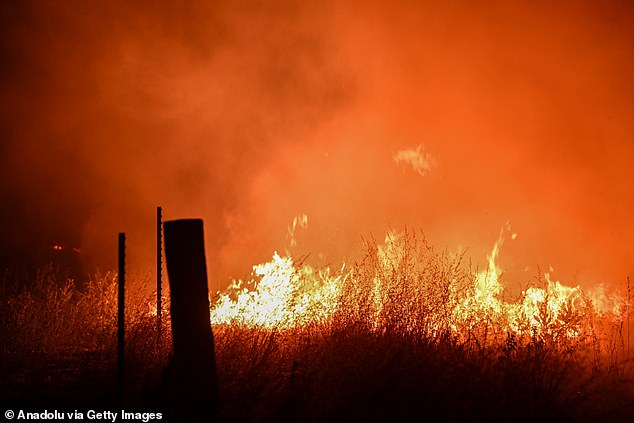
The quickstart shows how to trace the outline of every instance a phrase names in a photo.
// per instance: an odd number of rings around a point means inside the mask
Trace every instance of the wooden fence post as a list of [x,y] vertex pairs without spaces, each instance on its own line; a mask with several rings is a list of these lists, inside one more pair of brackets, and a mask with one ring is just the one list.
[[165,256],[170,290],[175,379],[175,418],[179,421],[187,422],[202,421],[216,421],[218,417],[218,389],[213,336],[210,323],[210,307],[208,295],[206,263],[204,245],[203,221],[199,219],[172,220],[164,223]]

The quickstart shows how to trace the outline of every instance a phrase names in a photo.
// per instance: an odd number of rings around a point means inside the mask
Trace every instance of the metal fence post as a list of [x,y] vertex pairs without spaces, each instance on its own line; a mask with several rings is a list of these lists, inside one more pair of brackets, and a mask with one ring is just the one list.
[[118,240],[118,345],[117,371],[118,379],[118,400],[120,405],[123,405],[125,397],[125,324],[125,244],[126,240],[125,233],[119,233]]

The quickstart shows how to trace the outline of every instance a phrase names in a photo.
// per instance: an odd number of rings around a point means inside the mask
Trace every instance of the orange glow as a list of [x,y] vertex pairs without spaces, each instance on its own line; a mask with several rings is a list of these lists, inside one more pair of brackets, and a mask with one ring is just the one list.
[[[249,2],[191,0],[184,6],[96,0],[79,8],[74,2],[62,7],[40,0],[7,4],[3,19],[0,125],[0,195],[5,206],[0,222],[2,266],[32,255],[46,263],[55,244],[81,247],[81,266],[86,272],[116,267],[116,234],[124,229],[133,241],[127,253],[137,269],[154,269],[154,206],[163,205],[167,218],[194,217],[204,218],[211,291],[222,289],[229,277],[250,272],[250,264],[266,262],[288,239],[294,262],[310,253],[316,267],[352,261],[360,237],[380,236],[389,227],[420,228],[433,244],[456,250],[468,246],[473,257],[485,257],[501,223],[510,220],[523,238],[507,245],[496,265],[504,270],[510,292],[519,292],[539,270],[557,264],[557,278],[585,291],[602,283],[613,291],[633,272],[634,196],[631,183],[634,179],[634,106],[633,3],[628,1],[492,2],[397,1]],[[494,315],[496,281],[493,274],[478,281]],[[299,214],[310,216],[311,231],[302,231],[300,218],[291,236],[288,223]]]

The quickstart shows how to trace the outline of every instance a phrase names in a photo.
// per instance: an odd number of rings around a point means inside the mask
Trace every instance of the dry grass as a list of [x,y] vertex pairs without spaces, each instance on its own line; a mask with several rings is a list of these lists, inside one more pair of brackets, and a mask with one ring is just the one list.
[[[363,255],[345,278],[336,313],[329,321],[280,331],[227,325],[214,327],[220,392],[220,414],[223,421],[392,421],[397,420],[542,421],[626,421],[634,417],[630,362],[624,355],[623,320],[606,322],[589,310],[562,318],[558,325],[580,328],[575,338],[561,336],[562,326],[540,333],[530,330],[510,334],[491,316],[473,316],[456,327],[454,310],[461,293],[468,295],[475,273],[463,256],[434,251],[423,239],[409,233],[398,241],[401,248],[390,250],[368,241]],[[9,404],[36,404],[75,407],[112,404],[115,383],[116,351],[116,275],[109,273],[97,276],[82,290],[50,267],[40,271],[34,281],[22,286],[14,280],[2,280],[1,319],[0,397]],[[127,339],[128,403],[138,407],[165,407],[171,394],[168,359],[170,352],[169,321],[165,321],[163,342],[157,344],[155,318],[148,313],[151,297],[145,294],[150,277],[136,279],[127,294]],[[50,364],[56,360],[72,370],[70,375]]]
[[[117,332],[117,278],[115,272],[95,276],[82,289],[78,289],[73,281],[50,265],[38,270],[34,277],[26,279],[15,278],[2,280],[3,295],[0,301],[0,332],[2,359],[0,363],[1,397],[10,404],[15,401],[25,404],[38,403],[70,406],[113,401],[116,382]],[[146,379],[166,366],[170,345],[168,321],[163,332],[168,334],[159,345],[156,336],[156,321],[148,313],[151,301],[146,288],[149,279],[138,279],[126,293],[126,360],[130,394],[139,396]],[[89,383],[95,388],[84,389]]]

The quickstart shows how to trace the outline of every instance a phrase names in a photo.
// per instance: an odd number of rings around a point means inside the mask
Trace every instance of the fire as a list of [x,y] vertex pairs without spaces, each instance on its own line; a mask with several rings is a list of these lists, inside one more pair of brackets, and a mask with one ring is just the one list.
[[[549,273],[544,273],[545,287],[530,287],[523,291],[516,302],[507,302],[501,299],[504,288],[500,281],[501,271],[495,263],[505,238],[505,233],[511,230],[508,224],[502,230],[488,258],[488,269],[476,274],[473,288],[455,310],[456,323],[452,324],[454,328],[467,324],[470,328],[484,321],[491,322],[508,333],[554,338],[576,338],[587,330],[591,330],[592,316],[605,317],[617,320],[622,317],[625,309],[625,301],[617,295],[607,295],[602,285],[592,290],[584,290],[578,285],[571,287],[552,280]],[[517,234],[512,234],[510,238],[515,239]]]
[[234,282],[226,291],[220,294],[211,311],[211,322],[215,325],[230,324],[271,329],[288,329],[304,325],[329,323],[336,319],[355,319],[379,332],[396,327],[402,330],[435,334],[447,329],[460,337],[466,337],[481,328],[492,328],[495,332],[551,340],[576,339],[593,332],[595,319],[622,320],[626,307],[624,298],[606,292],[603,285],[587,291],[578,286],[568,286],[551,279],[549,272],[543,275],[543,286],[532,286],[524,289],[516,300],[507,302],[497,260],[505,238],[516,239],[508,224],[503,227],[488,257],[486,269],[478,272],[461,271],[460,259],[435,255],[428,245],[418,248],[409,234],[388,233],[383,245],[371,247],[368,257],[351,268],[345,264],[336,271],[326,268],[317,270],[305,264],[298,265],[289,254],[283,257],[275,252],[270,262],[254,266],[251,280]]
[[242,325],[270,328],[288,328],[302,324],[323,322],[329,318],[336,309],[341,285],[344,278],[341,274],[332,278],[329,269],[318,271],[306,265],[297,268],[291,257],[280,257],[276,251],[271,262],[253,266],[253,278],[245,284],[254,288],[242,287],[243,281],[234,282],[226,293],[221,294],[211,312],[211,324],[225,324],[232,323]]
[[394,161],[398,164],[409,164],[414,171],[423,177],[435,167],[435,162],[431,155],[428,152],[422,151],[422,146],[418,145],[415,149],[405,149],[397,151],[393,156]]
[[[52,247],[53,250],[59,252],[65,249],[64,248],[62,245],[58,244],[54,244]],[[81,251],[79,248],[75,247],[71,247],[71,250],[75,253],[81,253]]]

